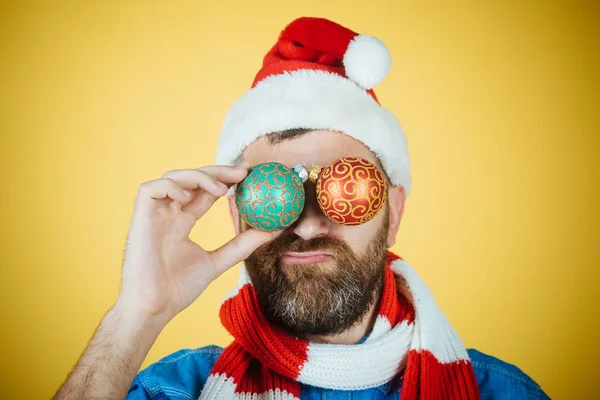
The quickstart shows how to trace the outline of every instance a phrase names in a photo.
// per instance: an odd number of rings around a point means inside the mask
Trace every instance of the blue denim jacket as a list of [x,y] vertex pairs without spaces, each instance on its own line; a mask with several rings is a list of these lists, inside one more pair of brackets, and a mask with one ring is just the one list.
[[[210,345],[196,349],[184,349],[167,356],[138,373],[131,386],[127,398],[129,400],[198,399],[215,361],[224,349],[214,345]],[[473,349],[466,349],[473,365],[480,390],[482,400],[549,400],[549,398],[531,378],[515,366]],[[345,391],[320,388],[301,384],[301,399],[326,399],[330,400],[339,399],[400,399],[402,380],[395,379],[379,387],[357,391]],[[359,343],[367,339],[367,334]]]

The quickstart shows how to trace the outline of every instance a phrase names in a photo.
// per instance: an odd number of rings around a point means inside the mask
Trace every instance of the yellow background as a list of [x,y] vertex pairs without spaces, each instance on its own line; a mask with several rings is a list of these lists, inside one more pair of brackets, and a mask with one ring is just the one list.
[[[397,115],[407,133],[412,160],[414,184],[395,249],[418,270],[466,344],[515,364],[535,379],[554,399],[591,399],[597,392],[598,339],[599,197],[599,8],[594,1],[478,2],[348,1],[221,1],[3,2],[0,6],[1,249],[2,253],[0,367],[0,398],[49,399],[73,365],[100,320],[117,296],[124,243],[138,185],[171,169],[193,168],[212,163],[221,124],[228,107],[248,88],[265,54],[287,22],[301,15],[329,17],[359,32],[378,36],[387,44],[393,57],[392,72],[376,90],[382,104]],[[178,349],[231,342],[216,316],[219,304],[236,279],[239,265],[209,287],[202,297],[167,326],[148,355],[144,366]],[[193,230],[192,238],[212,250],[233,236],[224,199]]]

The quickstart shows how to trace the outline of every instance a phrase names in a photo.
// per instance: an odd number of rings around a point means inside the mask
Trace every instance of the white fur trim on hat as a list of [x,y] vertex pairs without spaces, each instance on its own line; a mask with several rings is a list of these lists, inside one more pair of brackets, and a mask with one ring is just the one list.
[[385,44],[379,39],[375,37],[367,35],[357,35],[350,43],[344,55],[343,60],[346,74],[351,80],[364,89],[371,89],[378,85],[387,75],[391,66],[391,56]]
[[406,195],[410,194],[411,184],[409,156],[405,135],[395,116],[381,106],[365,91],[348,79],[336,74],[318,70],[298,70],[265,78],[241,97],[231,108],[225,118],[217,148],[216,163],[220,165],[231,165],[247,146],[262,135],[295,128],[324,129],[342,132],[364,143],[380,160],[393,185],[400,185],[404,187]]

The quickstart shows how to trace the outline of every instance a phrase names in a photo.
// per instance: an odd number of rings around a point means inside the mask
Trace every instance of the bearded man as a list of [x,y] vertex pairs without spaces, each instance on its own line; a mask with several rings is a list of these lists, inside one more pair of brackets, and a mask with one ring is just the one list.
[[[227,113],[217,150],[215,166],[170,171],[140,186],[127,242],[120,295],[106,314],[78,362],[54,398],[201,399],[548,399],[539,386],[517,367],[473,349],[467,350],[422,280],[405,259],[387,250],[395,244],[411,182],[406,136],[395,117],[380,104],[373,90],[389,71],[391,56],[381,40],[358,34],[334,22],[319,18],[300,18],[287,25],[267,55],[250,89]],[[214,279],[243,260],[238,286],[223,300],[219,318],[235,340],[227,347],[209,346],[176,352],[137,372],[159,333],[172,318],[195,301]],[[191,229],[220,197],[227,196],[236,236],[216,251],[207,251],[188,238]],[[337,187],[322,185],[319,166],[335,165]],[[289,177],[275,176],[258,166],[281,166]],[[259,221],[285,211],[290,211],[267,227]],[[359,191],[357,185],[375,180],[377,190]],[[299,195],[299,210],[285,208]],[[301,185],[278,187],[288,179]],[[240,195],[243,184],[251,201]],[[263,183],[249,186],[250,178]]]

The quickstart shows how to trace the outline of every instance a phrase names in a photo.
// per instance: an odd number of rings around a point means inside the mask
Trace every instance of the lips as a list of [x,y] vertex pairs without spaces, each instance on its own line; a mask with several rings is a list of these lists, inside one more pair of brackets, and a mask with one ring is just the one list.
[[331,258],[329,254],[321,252],[287,252],[281,256],[281,262],[285,264],[309,264],[321,262],[325,261]]

